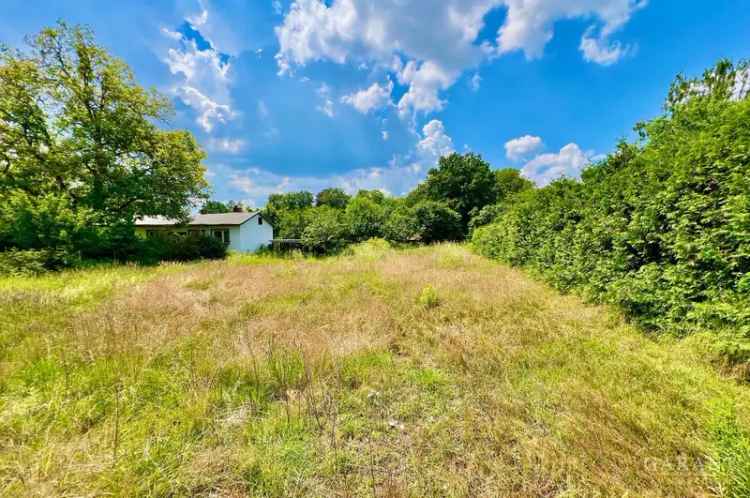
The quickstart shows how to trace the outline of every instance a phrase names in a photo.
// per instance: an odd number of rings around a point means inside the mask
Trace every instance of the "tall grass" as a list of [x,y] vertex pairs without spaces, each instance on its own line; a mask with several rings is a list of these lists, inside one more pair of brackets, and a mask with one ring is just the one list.
[[516,271],[473,255],[462,246],[446,245],[397,251],[381,244],[355,248],[346,255],[325,259],[276,259],[266,256],[149,268],[107,267],[36,278],[3,279],[0,284],[0,490],[2,496],[652,496],[741,496],[747,492],[750,397],[747,388],[721,377],[690,342],[654,341],[639,333],[608,308],[586,305],[573,296],[562,296]]

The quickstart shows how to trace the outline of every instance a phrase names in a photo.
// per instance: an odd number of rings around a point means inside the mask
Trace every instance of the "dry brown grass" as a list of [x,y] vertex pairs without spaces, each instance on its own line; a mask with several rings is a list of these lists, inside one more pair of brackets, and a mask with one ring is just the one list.
[[[405,251],[369,248],[348,256],[318,260],[236,260],[180,266],[161,271],[127,268],[104,279],[108,290],[92,297],[75,286],[85,286],[85,274],[66,295],[49,282],[0,285],[0,297],[9,309],[0,338],[6,349],[0,356],[0,494],[30,496],[150,495],[155,496],[713,496],[733,493],[717,472],[716,407],[728,408],[741,435],[750,426],[747,389],[722,378],[687,344],[652,341],[623,322],[616,312],[555,293],[520,272],[479,258],[462,246],[446,245]],[[438,300],[425,306],[419,296],[430,286]]]

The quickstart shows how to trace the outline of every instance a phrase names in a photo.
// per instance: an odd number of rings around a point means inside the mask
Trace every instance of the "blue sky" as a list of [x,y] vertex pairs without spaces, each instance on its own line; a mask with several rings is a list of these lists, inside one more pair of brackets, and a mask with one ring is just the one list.
[[658,115],[670,81],[677,73],[698,74],[723,56],[737,60],[750,57],[750,6],[743,0],[692,1],[624,0],[200,0],[103,2],[92,0],[40,1],[3,0],[0,42],[19,47],[24,37],[60,19],[92,27],[99,42],[133,68],[139,82],[171,96],[177,109],[171,126],[190,129],[209,154],[206,163],[215,198],[241,200],[259,207],[272,192],[339,186],[346,189],[379,188],[399,196],[419,182],[440,155],[452,151],[480,153],[495,167],[514,166],[541,185],[560,175],[576,176],[591,159],[611,151],[619,139],[628,138],[635,123]]

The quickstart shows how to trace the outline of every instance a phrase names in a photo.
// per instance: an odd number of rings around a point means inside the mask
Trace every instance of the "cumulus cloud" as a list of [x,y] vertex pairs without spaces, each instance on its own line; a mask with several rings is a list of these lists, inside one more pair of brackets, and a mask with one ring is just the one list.
[[[498,34],[497,47],[500,54],[522,49],[528,59],[541,58],[545,46],[554,36],[553,26],[556,21],[563,19],[582,18],[596,20],[587,29],[582,38],[580,48],[586,60],[607,64],[614,63],[625,51],[618,43],[610,44],[609,37],[624,26],[636,11],[647,6],[647,0],[571,0],[563,2],[556,0],[505,0],[508,9],[506,19]],[[592,38],[593,30],[599,28],[598,38]]]
[[351,194],[361,189],[379,190],[392,195],[403,195],[413,188],[423,177],[425,169],[419,165],[394,163],[383,167],[357,168],[341,174],[318,176],[293,176],[279,175],[263,168],[254,167],[242,170],[223,165],[213,166],[212,170],[216,174],[210,179],[214,185],[227,185],[230,191],[225,194],[228,198],[243,198],[251,205],[261,205],[265,203],[269,194],[305,190],[316,192],[329,187],[339,187]]
[[447,134],[442,122],[434,120],[424,126],[418,142],[413,152],[403,157],[396,156],[387,165],[353,169],[339,174],[315,176],[298,176],[280,175],[259,167],[253,167],[242,169],[220,164],[211,166],[212,175],[211,180],[215,186],[227,186],[231,191],[223,193],[229,198],[244,198],[247,203],[254,205],[262,205],[270,194],[284,192],[304,190],[316,192],[328,187],[340,187],[350,194],[362,189],[376,189],[392,195],[405,195],[423,180],[428,169],[435,165],[440,156],[453,152],[453,141]]
[[520,137],[510,140],[504,144],[506,153],[506,157],[511,160],[519,160],[539,150],[543,145],[542,139],[539,136],[525,135]]
[[[590,21],[590,25],[583,35],[579,48],[586,60],[606,65],[614,63],[627,52],[628,48],[609,38],[624,26],[635,12],[646,5],[646,0],[445,0],[439,2],[390,0],[295,0],[287,11],[282,22],[275,30],[280,47],[276,57],[280,74],[290,73],[296,68],[317,61],[330,61],[340,64],[352,63],[353,67],[371,66],[393,74],[399,83],[409,87],[397,104],[401,116],[438,111],[446,105],[440,94],[452,86],[465,70],[475,67],[483,60],[517,50],[523,51],[528,59],[540,57],[546,45],[554,36],[553,26],[557,21],[578,18]],[[507,8],[506,18],[493,43],[476,39],[484,26],[484,18],[492,9]],[[473,88],[478,88],[480,79],[474,78],[471,83]]]
[[421,158],[435,162],[441,157],[450,154],[454,151],[452,138],[446,132],[443,123],[438,120],[432,120],[423,127],[423,136],[416,146],[417,151]]
[[244,139],[221,138],[211,138],[208,143],[208,148],[209,150],[232,154],[237,154],[243,151],[247,147],[247,143]]
[[521,170],[521,174],[527,178],[533,181],[539,186],[543,186],[548,184],[554,180],[562,177],[573,178],[578,178],[583,168],[592,161],[593,154],[589,152],[584,152],[576,143],[569,143],[560,149],[559,153],[547,153],[539,155],[526,163]]
[[342,97],[341,101],[352,106],[362,114],[366,114],[372,111],[386,106],[391,103],[391,93],[393,89],[393,82],[389,80],[387,85],[381,85],[377,83],[373,83],[369,88]]
[[211,132],[216,123],[225,123],[234,116],[234,113],[228,105],[220,104],[203,94],[197,89],[191,86],[185,85],[176,89],[176,92],[184,103],[197,111],[198,115],[196,121],[204,131]]
[[589,34],[593,31],[590,28],[583,36],[579,47],[586,61],[597,63],[606,66],[612,65],[625,55],[632,50],[632,47],[623,47],[621,43],[616,41],[610,42],[607,38],[597,37],[593,37]]
[[437,93],[453,84],[465,68],[477,64],[483,55],[481,49],[473,43],[483,25],[483,17],[494,0],[447,0],[438,4],[423,2],[405,2],[398,0],[335,0],[328,5],[321,0],[298,0],[292,4],[281,25],[275,28],[280,47],[276,56],[280,72],[285,73],[313,61],[326,60],[341,64],[352,62],[355,67],[363,63],[387,69],[398,77],[399,82],[410,87],[398,105],[402,114],[412,111],[431,111],[440,109],[443,104]]
[[172,74],[179,77],[181,81],[173,88],[174,93],[187,105],[193,108],[197,114],[196,121],[204,131],[211,132],[217,123],[225,123],[236,115],[230,97],[230,67],[229,56],[218,51],[209,40],[204,37],[197,29],[207,22],[209,12],[204,8],[198,15],[190,17],[176,30],[162,29],[163,35],[178,45],[168,49],[164,61]]

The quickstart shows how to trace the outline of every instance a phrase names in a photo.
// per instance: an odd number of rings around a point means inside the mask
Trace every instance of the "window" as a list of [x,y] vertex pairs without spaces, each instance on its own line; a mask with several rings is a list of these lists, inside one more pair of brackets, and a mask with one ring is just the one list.
[[262,215],[258,215],[258,225],[262,225],[263,223]]
[[229,245],[230,243],[230,231],[227,229],[214,229],[213,232],[213,236],[220,240],[221,240],[225,243],[223,244]]

